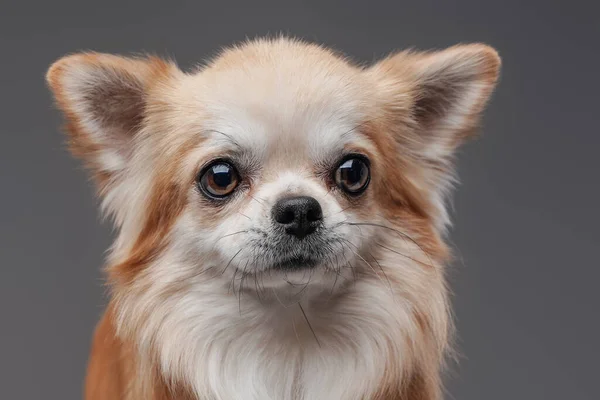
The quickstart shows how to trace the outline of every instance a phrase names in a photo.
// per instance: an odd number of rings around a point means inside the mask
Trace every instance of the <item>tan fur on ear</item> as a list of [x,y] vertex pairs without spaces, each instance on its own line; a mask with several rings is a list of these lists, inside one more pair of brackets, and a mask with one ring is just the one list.
[[59,107],[65,116],[70,148],[74,155],[84,160],[92,170],[102,189],[113,175],[123,169],[132,151],[132,138],[141,127],[145,116],[145,104],[150,88],[177,69],[173,64],[155,57],[139,58],[129,58],[97,53],[80,53],[61,58],[50,67],[46,75],[46,79]]
[[397,142],[397,151],[402,152],[416,167],[410,172],[405,171],[408,180],[425,193],[430,193],[429,201],[437,227],[442,228],[449,223],[444,204],[454,180],[453,158],[457,148],[476,131],[480,116],[498,80],[501,62],[497,52],[491,47],[482,44],[457,45],[442,51],[426,52],[405,51],[395,54],[377,63],[366,71],[373,79],[378,90],[386,124],[386,131],[390,132]]
[[417,79],[415,94],[416,102],[414,106],[415,118],[424,129],[435,129],[455,131],[454,136],[448,145],[452,148],[458,145],[460,141],[472,133],[478,122],[479,113],[483,110],[497,81],[501,61],[496,51],[489,46],[478,44],[453,47],[447,50],[420,58],[415,64]]
[[[501,61],[495,49],[483,44],[457,45],[442,51],[428,52],[418,52],[408,51],[399,53],[385,59],[375,65],[372,69],[386,93],[391,94],[388,99],[390,107],[397,106],[404,108],[409,104],[409,113],[419,136],[411,139],[421,142],[421,151],[433,151],[429,155],[432,159],[449,156],[465,137],[469,136],[477,125],[479,115],[484,108],[494,88],[499,75]],[[412,97],[409,101],[404,97],[408,94]]]

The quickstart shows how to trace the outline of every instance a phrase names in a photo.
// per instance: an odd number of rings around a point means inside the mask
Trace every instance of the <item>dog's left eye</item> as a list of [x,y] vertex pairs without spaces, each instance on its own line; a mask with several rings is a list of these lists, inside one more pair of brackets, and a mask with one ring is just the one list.
[[212,164],[203,170],[198,179],[198,186],[205,195],[211,198],[221,199],[230,195],[239,184],[239,177],[234,167],[226,162],[220,161]]
[[340,164],[335,172],[334,178],[337,185],[348,194],[353,195],[357,195],[363,192],[368,186],[370,178],[370,171],[368,162],[363,156],[351,156],[344,159]]

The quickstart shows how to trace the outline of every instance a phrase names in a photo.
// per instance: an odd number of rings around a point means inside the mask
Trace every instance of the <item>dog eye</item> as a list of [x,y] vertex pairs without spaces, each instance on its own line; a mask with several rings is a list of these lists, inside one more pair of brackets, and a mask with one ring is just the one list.
[[364,157],[352,156],[343,160],[335,172],[335,181],[338,186],[348,194],[355,195],[362,193],[368,186],[370,179],[370,172],[368,162]]
[[205,195],[211,198],[221,199],[231,194],[238,185],[239,183],[239,177],[234,167],[226,162],[220,161],[212,164],[205,168],[199,177],[198,182],[198,186]]

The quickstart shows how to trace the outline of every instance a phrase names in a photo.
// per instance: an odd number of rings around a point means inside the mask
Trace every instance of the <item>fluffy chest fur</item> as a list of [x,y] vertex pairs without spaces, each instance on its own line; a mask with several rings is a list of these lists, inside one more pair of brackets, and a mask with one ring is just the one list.
[[[349,280],[335,293],[333,285],[314,294],[305,286],[303,295],[285,299],[273,292],[263,292],[259,299],[251,293],[236,292],[236,288],[216,287],[207,277],[187,278],[184,286],[167,295],[168,285],[128,294],[118,302],[123,305],[118,315],[121,325],[133,327],[138,320],[140,325],[129,332],[144,354],[155,354],[156,360],[139,360],[141,369],[152,369],[147,363],[158,362],[162,371],[170,378],[187,384],[199,399],[353,399],[376,398],[383,392],[400,399],[407,390],[406,382],[423,377],[412,367],[421,362],[422,357],[437,357],[444,342],[426,327],[434,324],[440,328],[446,325],[445,299],[413,299],[390,285],[387,290],[380,290],[384,275],[369,274],[355,281]],[[422,306],[416,302],[427,302],[430,314],[426,316],[418,309]],[[439,277],[431,282],[443,285]],[[423,392],[432,390],[422,386]],[[431,316],[439,320],[428,321]]]

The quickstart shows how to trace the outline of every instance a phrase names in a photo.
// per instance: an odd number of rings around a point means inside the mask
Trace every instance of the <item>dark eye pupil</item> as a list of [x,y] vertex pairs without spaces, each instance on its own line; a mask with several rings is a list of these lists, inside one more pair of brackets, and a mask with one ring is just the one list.
[[349,184],[353,184],[361,182],[365,174],[366,170],[363,163],[356,160],[349,160],[341,166],[341,171],[342,179]]
[[216,186],[224,188],[228,187],[232,182],[232,176],[231,169],[226,165],[217,165],[212,168],[213,180]]

